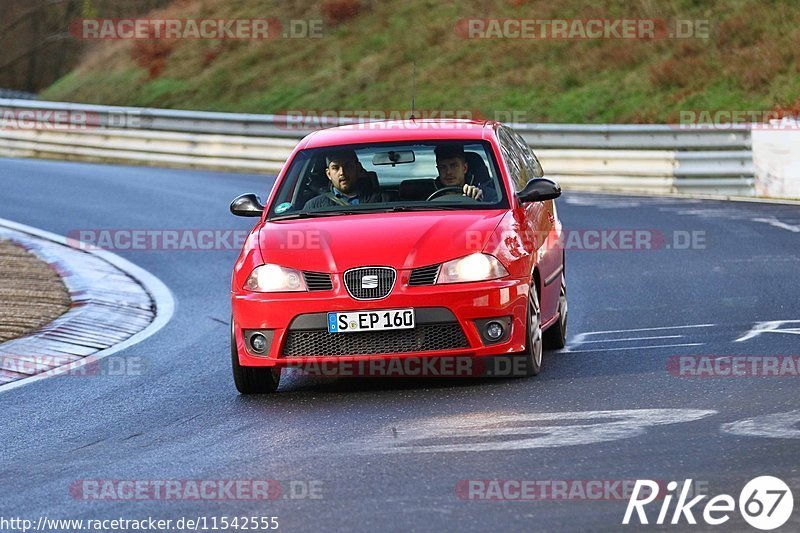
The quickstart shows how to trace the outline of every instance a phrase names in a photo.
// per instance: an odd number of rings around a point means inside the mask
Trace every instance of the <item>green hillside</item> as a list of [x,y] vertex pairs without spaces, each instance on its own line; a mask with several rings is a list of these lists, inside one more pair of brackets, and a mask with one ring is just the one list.
[[[105,41],[92,43],[79,67],[43,92],[41,98],[108,104],[265,113],[292,110],[405,110],[410,107],[412,64],[416,64],[416,107],[427,110],[476,111],[485,116],[513,112],[529,121],[655,123],[677,121],[681,110],[761,110],[800,105],[800,9],[795,1],[735,0],[653,0],[608,2],[588,8],[584,1],[492,1],[436,2],[431,0],[381,1],[340,0],[280,2],[272,0],[181,0],[164,10],[151,13],[153,18],[279,18],[286,26],[289,19],[323,19],[322,38],[278,38],[258,41],[186,40],[164,41]],[[463,20],[486,17],[501,19],[661,19],[671,26],[675,19],[709,21],[709,38],[663,39],[465,39]]]

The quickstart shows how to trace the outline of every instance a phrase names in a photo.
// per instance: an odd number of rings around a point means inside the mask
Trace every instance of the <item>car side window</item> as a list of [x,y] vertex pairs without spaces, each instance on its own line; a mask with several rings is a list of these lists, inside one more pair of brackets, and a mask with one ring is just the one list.
[[511,173],[511,180],[517,193],[522,190],[529,180],[527,168],[512,135],[505,127],[501,127],[498,132],[500,142],[501,150]]
[[512,136],[519,151],[522,157],[524,164],[528,170],[529,179],[543,177],[543,170],[537,158],[528,144],[520,134],[511,130]]

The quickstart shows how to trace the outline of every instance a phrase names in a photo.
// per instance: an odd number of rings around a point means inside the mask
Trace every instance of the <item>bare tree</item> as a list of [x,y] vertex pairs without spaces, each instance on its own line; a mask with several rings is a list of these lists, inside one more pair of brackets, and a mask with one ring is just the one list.
[[4,88],[36,92],[48,86],[76,66],[87,44],[69,34],[70,24],[85,16],[112,18],[139,16],[168,4],[169,0],[3,0],[3,17],[0,23],[0,88]]

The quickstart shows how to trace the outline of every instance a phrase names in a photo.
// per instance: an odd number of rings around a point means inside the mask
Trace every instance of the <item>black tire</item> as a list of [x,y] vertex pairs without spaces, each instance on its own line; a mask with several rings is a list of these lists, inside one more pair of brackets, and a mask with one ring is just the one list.
[[543,337],[544,347],[548,349],[563,349],[566,345],[567,329],[568,307],[566,289],[566,283],[562,282],[558,308],[559,316],[558,321],[545,331]]
[[526,321],[526,349],[522,356],[524,360],[524,377],[531,377],[539,374],[541,370],[543,351],[543,339],[541,327],[541,315],[540,306],[537,289],[534,283],[532,283],[528,301],[528,309]]
[[253,367],[241,366],[239,363],[238,355],[233,327],[233,322],[231,319],[231,351],[232,367],[234,382],[237,389],[241,394],[263,394],[276,392],[280,383],[281,370],[276,367]]

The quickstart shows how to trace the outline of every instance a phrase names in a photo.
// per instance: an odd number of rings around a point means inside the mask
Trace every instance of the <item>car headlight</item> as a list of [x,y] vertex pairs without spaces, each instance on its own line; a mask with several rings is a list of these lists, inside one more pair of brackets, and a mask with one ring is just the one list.
[[437,283],[452,283],[482,281],[500,278],[508,275],[507,271],[499,261],[494,257],[490,255],[481,253],[475,253],[465,257],[449,261],[443,264],[441,268]]
[[254,268],[244,285],[245,290],[257,292],[283,292],[306,291],[307,287],[300,271],[273,264],[265,264]]

